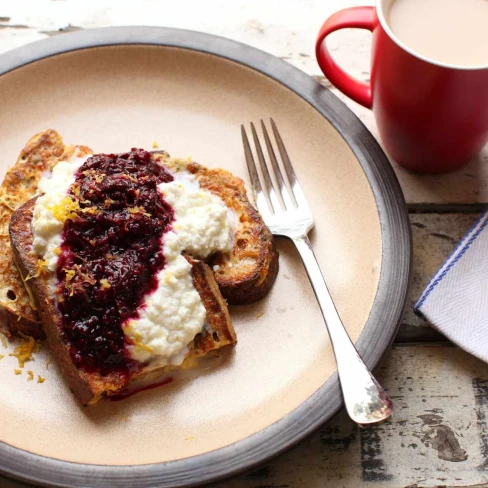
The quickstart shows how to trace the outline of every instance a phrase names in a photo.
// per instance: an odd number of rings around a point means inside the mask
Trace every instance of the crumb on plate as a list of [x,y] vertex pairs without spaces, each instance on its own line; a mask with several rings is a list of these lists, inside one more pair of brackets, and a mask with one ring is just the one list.
[[33,353],[37,351],[39,347],[39,343],[37,343],[32,337],[28,337],[23,340],[21,345],[17,346],[14,350],[14,352],[9,354],[9,355],[17,358],[20,368],[24,368],[25,362],[29,361],[33,359]]

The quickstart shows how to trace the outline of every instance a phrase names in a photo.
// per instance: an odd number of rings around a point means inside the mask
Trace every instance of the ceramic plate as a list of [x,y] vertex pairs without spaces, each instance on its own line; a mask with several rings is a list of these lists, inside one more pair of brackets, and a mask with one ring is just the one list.
[[[0,57],[0,142],[2,175],[13,162],[30,136],[49,127],[59,131],[67,143],[86,144],[98,152],[123,152],[135,147],[151,149],[154,142],[174,156],[190,157],[208,166],[228,169],[248,182],[239,124],[273,117],[278,125],[317,223],[310,238],[343,322],[369,367],[373,367],[392,341],[406,301],[411,259],[411,244],[406,209],[398,182],[380,147],[358,119],[329,91],[294,67],[268,54],[232,41],[194,32],[161,28],[107,28],[63,35],[17,49]],[[0,362],[0,473],[44,486],[139,486],[181,486],[215,480],[248,469],[293,445],[335,414],[342,404],[332,350],[316,300],[297,252],[289,242],[279,238],[280,273],[269,297],[251,306],[233,307],[231,313],[239,339],[238,346],[200,373],[119,402],[103,401],[92,407],[82,409],[69,390],[44,345],[27,368],[47,379],[44,383],[26,382],[26,374],[15,375],[16,360],[8,355]]]

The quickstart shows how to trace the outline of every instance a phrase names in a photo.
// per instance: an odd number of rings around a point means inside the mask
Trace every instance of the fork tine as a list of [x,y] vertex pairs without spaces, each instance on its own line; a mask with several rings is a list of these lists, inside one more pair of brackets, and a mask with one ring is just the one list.
[[277,181],[280,189],[281,195],[285,205],[286,209],[290,210],[296,206],[295,202],[290,199],[290,194],[286,186],[283,178],[282,173],[277,160],[269,135],[263,120],[261,120],[261,125],[265,140],[269,156],[271,160],[271,164]]
[[289,157],[286,149],[275,122],[271,117],[270,120],[273,132],[283,164],[284,169],[293,194],[293,197],[297,205],[309,207],[301,187],[299,183]]
[[244,125],[241,125],[241,132],[247,167],[251,182],[254,199],[259,211],[263,214],[273,212],[269,207],[265,197],[263,191],[259,177],[250,146],[246,131]]
[[241,125],[241,132],[245,154],[246,161],[251,182],[255,198],[257,197],[257,194],[262,193],[262,189],[258,174],[256,168],[250,146],[249,141],[245,129],[243,125]]
[[271,179],[268,167],[266,163],[255,127],[251,121],[251,127],[253,138],[261,168],[264,179],[265,192],[267,192],[272,206],[275,212],[279,211],[281,207],[278,197]]

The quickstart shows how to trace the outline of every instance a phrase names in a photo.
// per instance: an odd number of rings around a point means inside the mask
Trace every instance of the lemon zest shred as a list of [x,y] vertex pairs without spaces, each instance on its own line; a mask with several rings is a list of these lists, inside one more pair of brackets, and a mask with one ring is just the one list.
[[66,272],[66,282],[68,283],[74,278],[76,273],[75,270],[71,269],[64,269],[66,268],[62,269]]
[[0,355],[0,360],[4,358],[5,356],[1,354]]
[[111,288],[111,285],[107,279],[101,279],[100,282],[101,286],[101,290],[103,290]]
[[96,183],[99,184],[101,183],[106,175],[103,173],[101,173],[97,175],[96,174],[95,179]]
[[71,196],[67,196],[58,203],[49,207],[48,208],[56,219],[61,222],[68,220],[73,220],[78,217],[78,212],[82,209],[80,209],[78,200],[73,199]]
[[99,212],[98,211],[97,207],[93,206],[91,207],[89,207],[81,209],[81,212],[86,214],[95,215]]
[[159,145],[155,140],[152,144],[152,148],[159,148]]
[[134,207],[130,207],[129,206],[128,211],[130,214],[134,214],[145,211],[143,207],[136,206]]
[[34,378],[34,374],[32,370],[28,370],[27,372],[28,376],[27,381],[32,381]]
[[30,279],[40,277],[41,275],[45,275],[49,274],[48,264],[49,264],[47,260],[38,259],[37,261],[36,270],[36,274],[32,275],[30,273],[25,277],[24,281],[29,281]]
[[[133,339],[134,339],[134,345],[137,349],[149,352],[149,353],[153,353],[154,352],[153,348],[142,342],[142,335],[139,331],[135,331]],[[125,332],[128,333],[132,332],[132,330],[127,328],[130,326],[125,327]]]
[[16,375],[21,375],[22,373],[21,369],[14,369],[15,376]]
[[45,382],[45,378],[39,375],[38,376],[37,383],[43,383]]
[[168,272],[166,272],[164,276],[164,284],[169,284],[172,279],[174,275],[172,273]]
[[13,353],[10,353],[9,356],[16,357],[19,363],[19,367],[23,369],[25,362],[29,361],[33,359],[33,353],[37,351],[39,347],[39,343],[38,343],[31,337],[27,337],[23,342],[23,343],[15,348]]
[[136,343],[136,347],[141,350],[143,350],[147,352],[152,353],[154,352],[153,348],[143,343]]
[[148,217],[151,217],[151,214],[147,212],[145,212],[145,208],[141,206],[137,206],[133,207],[129,207],[127,211],[131,214],[143,213],[142,214]]
[[87,272],[84,276],[83,283],[88,283],[91,285],[95,285],[97,280],[88,273]]

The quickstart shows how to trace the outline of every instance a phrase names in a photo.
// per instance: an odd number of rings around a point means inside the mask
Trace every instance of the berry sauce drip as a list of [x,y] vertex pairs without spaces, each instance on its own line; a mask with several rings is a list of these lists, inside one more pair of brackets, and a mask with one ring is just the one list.
[[126,350],[127,340],[121,326],[127,319],[138,317],[137,308],[142,304],[144,296],[157,288],[156,274],[165,264],[161,243],[162,234],[169,230],[173,217],[173,210],[163,199],[156,188],[159,183],[173,181],[172,176],[160,165],[152,161],[150,152],[139,149],[133,149],[124,155],[102,154],[91,156],[79,169],[68,193],[73,203],[74,211],[70,213],[64,225],[57,274],[58,307],[61,314],[64,339],[69,346],[72,359],[78,367],[88,372],[98,372],[103,375],[113,372],[125,374],[137,368],[137,364],[128,357]]

